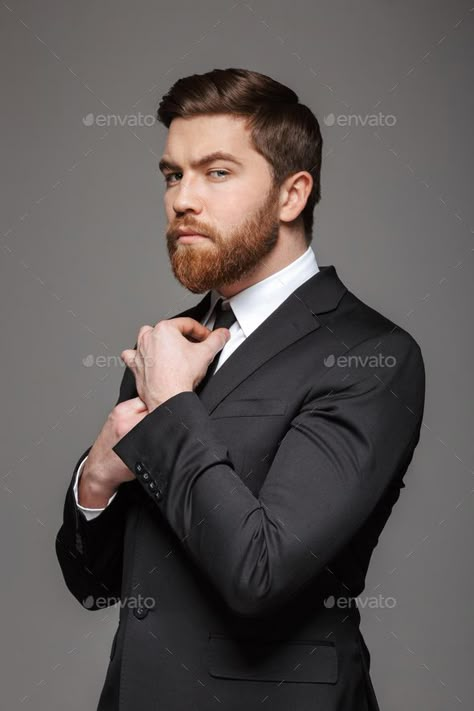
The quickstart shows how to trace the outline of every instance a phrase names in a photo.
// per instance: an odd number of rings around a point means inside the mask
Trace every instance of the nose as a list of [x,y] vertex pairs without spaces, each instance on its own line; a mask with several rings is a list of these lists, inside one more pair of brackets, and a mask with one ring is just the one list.
[[173,196],[173,203],[172,203],[175,213],[184,213],[188,211],[192,211],[198,213],[201,211],[201,203],[196,190],[190,183],[185,184],[183,180],[176,187]]

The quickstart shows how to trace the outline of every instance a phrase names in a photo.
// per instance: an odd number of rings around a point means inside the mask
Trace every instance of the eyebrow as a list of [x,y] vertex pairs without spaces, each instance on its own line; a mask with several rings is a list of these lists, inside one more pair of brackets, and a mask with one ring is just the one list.
[[[230,161],[240,166],[244,166],[242,162],[238,160],[235,156],[229,153],[220,151],[216,151],[191,162],[191,167],[196,168],[204,166],[216,160]],[[165,156],[163,156],[159,163],[159,170],[163,173],[165,169],[180,170],[181,166],[173,162]]]

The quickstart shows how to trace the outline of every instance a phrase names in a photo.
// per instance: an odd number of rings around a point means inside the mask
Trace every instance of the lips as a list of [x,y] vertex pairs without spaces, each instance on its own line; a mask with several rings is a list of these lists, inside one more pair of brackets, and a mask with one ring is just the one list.
[[197,243],[207,241],[209,239],[205,236],[197,234],[183,234],[177,237],[177,242],[182,243],[189,243],[187,244]]
[[196,231],[190,230],[186,230],[188,231],[179,231],[177,235],[177,238],[185,236],[196,236],[205,237],[207,236],[202,234]]

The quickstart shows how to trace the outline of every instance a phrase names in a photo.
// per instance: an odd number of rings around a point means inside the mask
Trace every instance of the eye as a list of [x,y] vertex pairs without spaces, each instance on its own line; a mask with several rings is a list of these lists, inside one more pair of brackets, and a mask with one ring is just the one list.
[[[181,172],[174,172],[168,174],[164,176],[165,183],[170,186],[174,181],[172,180],[173,176],[179,175],[183,175],[182,174]],[[218,173],[222,174],[218,178],[223,178],[228,175],[229,175],[229,172],[223,169],[216,169],[209,171],[209,175],[213,173]]]
[[165,174],[164,179],[166,184],[170,184],[171,180],[171,177],[178,174],[179,173],[170,173],[166,175]]
[[208,172],[211,173],[223,173],[224,175],[223,177],[229,174],[228,171],[226,171],[222,169],[216,169]]

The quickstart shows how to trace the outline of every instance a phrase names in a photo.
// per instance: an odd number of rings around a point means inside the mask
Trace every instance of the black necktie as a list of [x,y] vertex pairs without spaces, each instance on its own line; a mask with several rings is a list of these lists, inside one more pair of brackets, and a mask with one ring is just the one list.
[[[226,302],[223,309],[223,298],[220,298],[216,304],[215,311],[216,318],[212,330],[216,330],[218,328],[225,328],[229,329],[232,324],[237,320],[229,302]],[[222,349],[220,349],[209,366],[205,376],[195,389],[195,392],[199,392],[205,385],[212,376],[215,371]]]

